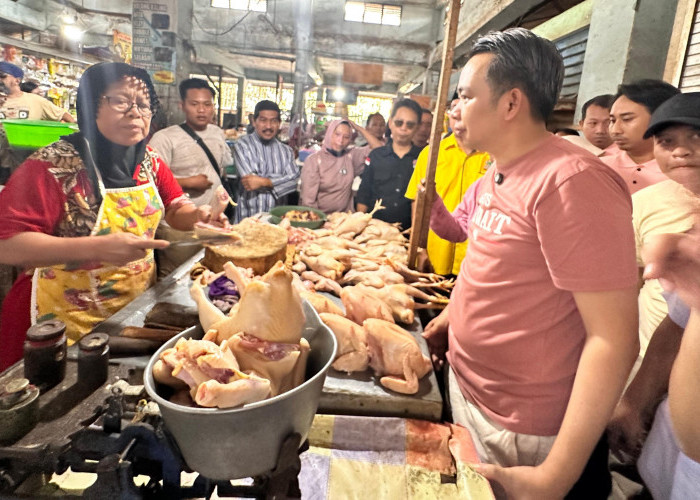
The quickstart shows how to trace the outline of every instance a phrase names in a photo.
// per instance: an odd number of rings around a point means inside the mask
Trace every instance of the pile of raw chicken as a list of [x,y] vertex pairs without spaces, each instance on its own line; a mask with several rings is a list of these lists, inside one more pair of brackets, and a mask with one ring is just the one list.
[[204,286],[218,276],[211,273],[202,274],[192,285],[190,292],[197,305],[200,322],[206,334],[202,340],[180,339],[174,347],[165,350],[154,365],[153,376],[157,382],[172,387],[176,392],[170,401],[187,405],[195,404],[206,407],[230,408],[276,396],[303,383],[310,346],[306,339],[302,338],[302,332],[306,321],[300,297],[292,285],[292,274],[280,261],[262,277],[252,278],[247,271],[228,262],[224,272],[236,285],[241,294],[240,300],[226,316],[205,295]]
[[[408,240],[397,227],[372,217],[374,212],[382,208],[380,200],[371,213],[333,213],[323,228],[315,231],[288,226],[289,243],[296,246],[291,269],[295,272],[295,285],[300,294],[319,312],[323,321],[336,335],[340,347],[332,368],[350,373],[372,369],[384,387],[400,393],[414,394],[418,391],[419,379],[430,371],[430,363],[411,334],[394,323],[413,324],[414,311],[419,308],[443,308],[449,300],[437,292],[451,289],[453,283],[436,274],[416,272],[408,268]],[[320,291],[332,293],[341,299],[344,310],[325,294]]]
[[[205,272],[196,279],[190,291],[198,307],[200,322],[206,334],[203,340],[181,339],[174,348],[166,350],[154,367],[154,379],[177,390],[171,401],[208,407],[229,408],[257,401],[280,394],[302,383],[310,347],[301,334],[305,320],[300,298],[307,300],[338,339],[338,351],[332,368],[349,373],[371,369],[384,387],[400,393],[416,394],[420,379],[430,372],[431,364],[412,335],[395,323],[413,324],[415,308],[443,308],[449,300],[436,291],[450,289],[453,283],[438,275],[413,271],[408,268],[407,240],[397,227],[372,218],[372,213],[337,213],[330,215],[326,225],[317,231],[294,227],[284,222],[294,254],[287,266],[279,262],[263,277],[253,277],[251,271],[226,262],[223,273]],[[242,297],[226,316],[205,295],[204,287],[222,275],[233,281]],[[343,304],[343,309],[326,294],[318,292],[329,292],[338,296]],[[378,202],[375,211],[382,208]]]

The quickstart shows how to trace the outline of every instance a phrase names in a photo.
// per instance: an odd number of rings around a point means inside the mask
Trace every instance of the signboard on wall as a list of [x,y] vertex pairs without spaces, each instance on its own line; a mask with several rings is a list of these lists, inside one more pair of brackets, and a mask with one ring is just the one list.
[[175,84],[176,54],[177,11],[176,0],[155,0],[143,1],[135,0],[133,5],[132,40],[132,64],[148,71],[155,83],[164,84]]
[[122,62],[129,64],[131,64],[132,56],[132,37],[127,34],[113,29],[113,42],[112,51],[118,58]]

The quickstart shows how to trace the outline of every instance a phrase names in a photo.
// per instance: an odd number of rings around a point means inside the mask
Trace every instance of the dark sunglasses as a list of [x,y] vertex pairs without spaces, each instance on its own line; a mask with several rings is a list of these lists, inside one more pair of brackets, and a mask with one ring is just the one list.
[[0,72],[0,79],[3,79],[9,75],[8,73]]
[[417,122],[411,121],[405,121],[400,119],[397,119],[393,120],[394,124],[397,128],[401,128],[405,125],[407,129],[411,130],[415,128],[417,126]]

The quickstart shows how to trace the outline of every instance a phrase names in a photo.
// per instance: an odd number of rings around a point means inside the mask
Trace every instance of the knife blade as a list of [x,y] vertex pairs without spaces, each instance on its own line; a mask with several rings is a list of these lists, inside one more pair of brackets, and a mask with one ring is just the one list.
[[222,245],[240,243],[240,241],[230,237],[226,236],[222,236],[220,237],[215,237],[197,238],[170,242],[170,246],[188,246],[208,244],[209,245]]

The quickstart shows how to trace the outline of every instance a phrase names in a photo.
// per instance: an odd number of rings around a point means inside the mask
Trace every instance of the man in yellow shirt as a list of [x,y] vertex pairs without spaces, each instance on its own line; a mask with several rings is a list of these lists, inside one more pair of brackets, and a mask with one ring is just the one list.
[[[440,142],[435,179],[436,191],[449,211],[453,211],[461,201],[469,186],[485,173],[490,163],[489,154],[475,151],[459,143],[459,138],[453,132]],[[459,243],[453,243],[440,238],[430,229],[427,244],[427,254],[435,273],[446,275],[452,274],[457,275],[466,252],[467,242]],[[426,174],[429,151],[427,146],[420,154],[416,162],[413,174],[410,180],[405,195],[407,199],[415,200],[418,187]],[[454,132],[455,123],[450,114],[448,115],[450,127]]]

